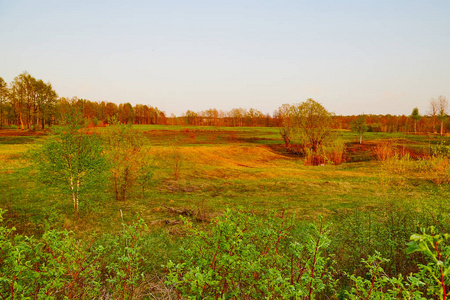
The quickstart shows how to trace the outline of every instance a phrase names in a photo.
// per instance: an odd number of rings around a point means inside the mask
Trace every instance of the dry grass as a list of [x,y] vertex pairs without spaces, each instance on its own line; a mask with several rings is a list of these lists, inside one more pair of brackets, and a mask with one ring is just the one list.
[[396,152],[396,150],[394,147],[392,142],[390,141],[382,141],[384,142],[380,142],[375,148],[374,151],[376,156],[378,160],[383,161],[385,161],[394,156]]
[[391,175],[395,174],[404,179],[412,179],[412,178],[425,180],[429,180],[438,185],[450,183],[450,162],[449,158],[442,156],[436,156],[414,159],[408,154],[401,156],[397,154],[382,162],[383,170]]

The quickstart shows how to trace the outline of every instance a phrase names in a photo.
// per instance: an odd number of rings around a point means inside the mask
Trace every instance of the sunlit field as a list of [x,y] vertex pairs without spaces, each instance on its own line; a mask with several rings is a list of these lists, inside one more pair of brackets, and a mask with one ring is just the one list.
[[[182,260],[184,250],[196,246],[195,237],[185,225],[191,222],[202,231],[215,230],[210,224],[219,224],[233,212],[238,219],[238,212],[259,217],[263,225],[267,219],[269,231],[261,231],[262,238],[269,237],[271,225],[280,216],[291,219],[297,228],[288,236],[306,244],[318,237],[329,243],[323,251],[330,254],[338,264],[332,273],[333,278],[338,278],[338,290],[324,290],[316,295],[320,298],[327,293],[335,298],[345,299],[350,278],[344,272],[364,276],[367,266],[361,263],[365,258],[383,257],[390,261],[383,264],[386,277],[418,271],[417,264],[424,262],[423,257],[405,253],[406,244],[412,234],[432,224],[445,232],[449,228],[450,168],[448,158],[429,157],[432,153],[450,141],[449,136],[366,133],[362,145],[354,133],[347,131],[333,131],[335,138],[345,143],[343,162],[337,165],[331,162],[315,166],[305,165],[305,158],[288,152],[285,148],[278,129],[258,127],[236,128],[150,125],[133,125],[134,135],[139,136],[144,157],[138,163],[148,165],[150,176],[144,182],[137,181],[128,191],[126,200],[117,202],[114,192],[114,180],[109,170],[104,185],[82,197],[77,215],[70,197],[40,176],[33,154],[51,139],[51,133],[14,130],[2,130],[0,137],[0,207],[3,211],[3,226],[16,228],[14,234],[39,237],[53,229],[71,231],[74,239],[87,243],[103,241],[110,244],[116,239],[124,239],[111,257],[101,256],[107,267],[94,267],[105,272],[115,266],[114,277],[124,274],[116,260],[130,259],[131,255],[142,255],[143,261],[137,261],[143,277],[130,286],[111,285],[110,290],[116,296],[125,291],[137,299],[145,298],[149,289],[155,299],[173,299],[175,286],[166,282],[174,270],[168,262]],[[141,224],[144,247],[128,248],[128,243],[135,240],[127,228],[139,228],[132,224]],[[100,136],[105,147],[109,141],[103,138],[112,132],[107,128],[83,128],[90,135]],[[318,228],[327,227],[327,238],[315,235],[311,228]],[[282,221],[276,228],[279,240],[284,225]],[[300,254],[306,259],[313,254],[305,249]],[[131,249],[129,254],[119,254],[125,249]],[[260,281],[251,280],[252,285]]]
[[[240,128],[194,127],[151,125],[134,125],[135,129],[143,132],[149,160],[154,167],[154,177],[150,186],[143,190],[138,187],[134,188],[130,198],[125,202],[114,201],[111,189],[106,186],[102,198],[83,203],[79,218],[84,221],[77,221],[71,210],[71,203],[50,189],[43,189],[34,179],[35,172],[27,157],[27,151],[46,139],[46,135],[32,136],[0,136],[1,180],[1,206],[8,210],[5,220],[29,233],[38,232],[44,220],[55,214],[64,226],[80,235],[89,235],[92,231],[109,232],[120,229],[121,210],[126,221],[138,214],[152,227],[165,227],[161,220],[174,220],[178,217],[170,212],[166,207],[204,211],[212,216],[219,214],[227,207],[244,207],[263,214],[269,211],[285,208],[299,219],[314,219],[321,214],[328,219],[358,211],[386,209],[393,204],[402,204],[413,210],[427,210],[427,206],[438,207],[446,202],[450,195],[448,184],[438,185],[418,174],[398,174],[388,171],[382,161],[377,161],[373,149],[383,141],[390,141],[401,150],[420,155],[428,153],[430,146],[441,140],[437,136],[367,133],[361,146],[357,143],[358,137],[349,131],[336,132],[346,143],[347,149],[346,162],[339,165],[305,166],[302,158],[290,155],[284,149],[277,128]],[[93,130],[101,134],[102,128]]]

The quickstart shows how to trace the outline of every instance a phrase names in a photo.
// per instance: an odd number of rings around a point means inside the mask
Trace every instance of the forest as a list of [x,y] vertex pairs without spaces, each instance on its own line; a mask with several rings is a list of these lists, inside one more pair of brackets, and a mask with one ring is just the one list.
[[[8,85],[0,76],[0,127],[16,127],[21,129],[36,130],[43,129],[63,122],[72,107],[81,112],[84,118],[88,120],[91,126],[104,126],[113,116],[123,123],[142,124],[178,125],[237,127],[278,127],[282,125],[283,119],[283,110],[282,106],[271,114],[262,112],[255,108],[235,108],[228,111],[224,111],[213,108],[197,112],[188,110],[181,116],[167,115],[156,107],[139,104],[133,106],[128,102],[118,104],[107,101],[96,102],[85,99],[59,97],[51,84],[35,78],[26,72],[22,72]],[[417,108],[411,108],[411,115],[376,115],[366,114],[365,119],[369,132],[437,133],[441,134],[450,130],[450,123],[447,117],[447,99],[443,96],[429,99],[429,108],[427,112],[420,114]],[[350,129],[357,116],[334,116],[333,129]]]
[[227,112],[214,109],[169,116],[155,107],[59,97],[52,85],[23,72],[9,84],[0,79],[0,299],[448,299],[450,288],[450,143],[447,99],[441,95],[428,101],[429,111],[422,113],[415,107],[409,116],[378,115],[337,116],[313,99],[306,99],[294,104],[282,104],[271,116],[254,109],[237,108]]

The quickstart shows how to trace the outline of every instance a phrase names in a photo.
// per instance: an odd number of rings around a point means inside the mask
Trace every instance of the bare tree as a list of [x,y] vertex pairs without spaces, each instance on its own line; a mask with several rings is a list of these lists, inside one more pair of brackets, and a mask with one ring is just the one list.
[[282,121],[282,125],[279,130],[285,144],[286,149],[289,151],[291,146],[292,132],[292,126],[290,113],[291,107],[291,105],[287,104],[283,104],[283,105],[279,107],[275,114],[279,116],[279,117]]
[[441,122],[440,129],[440,133],[441,137],[443,135],[444,123],[448,116],[447,114],[448,106],[448,102],[447,100],[443,95],[439,96],[437,101],[438,107],[438,117]]
[[430,101],[430,104],[428,114],[431,117],[432,121],[432,127],[433,133],[436,133],[436,121],[438,113],[438,101],[434,98],[433,97]]

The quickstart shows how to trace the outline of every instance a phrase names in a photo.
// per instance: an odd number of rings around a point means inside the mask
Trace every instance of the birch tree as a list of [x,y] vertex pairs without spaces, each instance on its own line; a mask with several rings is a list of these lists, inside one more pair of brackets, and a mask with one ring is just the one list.
[[438,102],[436,99],[432,98],[430,101],[430,104],[428,114],[431,118],[432,122],[432,127],[433,133],[436,133],[436,120],[438,113]]
[[351,130],[356,133],[359,134],[359,143],[362,144],[363,136],[364,133],[368,131],[368,127],[366,123],[366,117],[363,115],[359,115],[351,124]]
[[443,136],[444,128],[444,123],[446,120],[448,116],[447,113],[448,107],[448,103],[447,99],[443,96],[439,96],[437,101],[438,105],[438,117],[441,122],[440,127],[440,135]]
[[106,162],[103,152],[101,140],[96,134],[88,134],[85,128],[79,124],[79,118],[70,118],[69,124],[64,126],[56,126],[52,128],[53,135],[48,138],[40,148],[33,153],[33,157],[39,171],[39,177],[41,182],[55,187],[63,194],[72,200],[75,214],[79,214],[79,204],[82,199],[86,201],[86,196],[90,192],[98,190],[104,181],[104,174],[106,170]]

